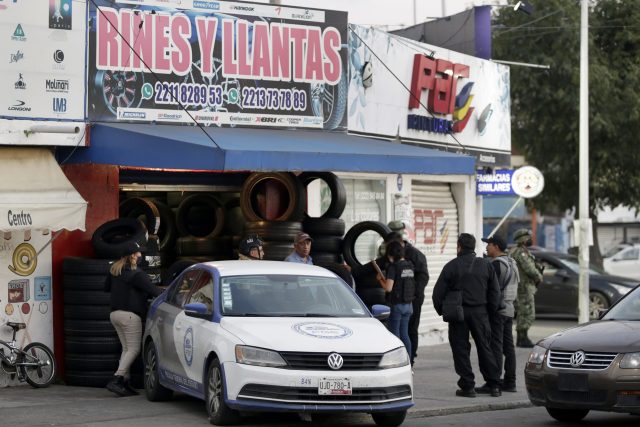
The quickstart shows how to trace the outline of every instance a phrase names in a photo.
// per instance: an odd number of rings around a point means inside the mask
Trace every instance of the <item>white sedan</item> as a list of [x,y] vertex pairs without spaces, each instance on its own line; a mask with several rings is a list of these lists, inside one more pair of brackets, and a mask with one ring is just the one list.
[[205,400],[210,422],[217,425],[228,425],[238,421],[240,411],[286,411],[302,413],[370,412],[378,426],[396,426],[401,424],[413,402],[412,374],[407,353],[400,340],[389,332],[377,318],[388,317],[388,307],[375,305],[372,315],[349,286],[331,272],[319,267],[293,263],[262,261],[222,261],[196,264],[183,272],[150,307],[143,339],[146,397],[153,401],[169,399],[174,390]]

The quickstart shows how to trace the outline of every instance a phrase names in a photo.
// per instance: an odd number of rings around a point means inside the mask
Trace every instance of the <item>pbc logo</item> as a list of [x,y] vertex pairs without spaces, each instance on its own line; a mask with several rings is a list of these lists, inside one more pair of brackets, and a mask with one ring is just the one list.
[[61,113],[65,113],[67,110],[67,100],[66,98],[62,98],[54,97],[52,103],[53,103],[52,107],[54,112]]

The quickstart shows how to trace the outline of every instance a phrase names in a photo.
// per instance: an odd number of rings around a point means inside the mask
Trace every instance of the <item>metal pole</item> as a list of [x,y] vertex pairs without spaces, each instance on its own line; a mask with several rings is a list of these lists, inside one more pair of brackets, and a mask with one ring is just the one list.
[[509,210],[491,232],[488,237],[492,237],[494,234],[501,226],[510,215],[517,206],[523,199],[522,197],[519,197],[514,203]]
[[413,25],[416,25],[417,23],[417,11],[416,6],[417,8],[416,1],[417,0],[413,0]]
[[447,0],[441,0],[441,7],[442,13],[442,17],[446,17],[446,10],[445,1]]
[[579,323],[589,322],[589,276],[588,272],[589,262],[589,244],[588,239],[590,231],[589,226],[589,167],[588,163],[589,141],[588,126],[589,122],[588,111],[588,11],[589,0],[582,0],[581,7],[580,42],[580,93],[579,136],[579,218],[580,222],[579,239],[579,288],[578,297]]

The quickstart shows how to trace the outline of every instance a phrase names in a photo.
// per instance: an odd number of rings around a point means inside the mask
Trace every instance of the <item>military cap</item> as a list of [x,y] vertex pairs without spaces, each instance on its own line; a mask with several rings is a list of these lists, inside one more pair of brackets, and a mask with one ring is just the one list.
[[520,229],[519,229],[514,232],[513,237],[514,241],[518,243],[522,240],[522,241],[526,240],[525,237],[528,239],[529,238],[531,237],[531,232],[529,229],[524,228]]

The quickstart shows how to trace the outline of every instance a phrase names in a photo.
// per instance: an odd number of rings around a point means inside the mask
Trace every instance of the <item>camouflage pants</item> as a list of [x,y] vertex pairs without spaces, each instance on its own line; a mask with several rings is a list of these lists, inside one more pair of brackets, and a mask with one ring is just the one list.
[[518,290],[517,298],[515,302],[517,312],[516,325],[516,331],[526,332],[532,325],[535,318],[535,301],[534,297],[536,289],[534,285],[528,285],[522,286],[522,283]]

